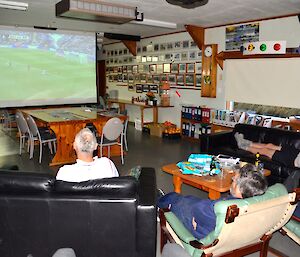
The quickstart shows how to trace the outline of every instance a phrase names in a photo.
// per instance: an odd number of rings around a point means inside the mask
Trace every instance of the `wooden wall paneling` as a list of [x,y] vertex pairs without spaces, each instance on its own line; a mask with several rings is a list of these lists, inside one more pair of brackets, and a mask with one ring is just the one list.
[[137,52],[136,41],[122,40],[122,42],[128,49],[133,56],[136,56],[137,54]]
[[199,48],[200,49],[201,49],[205,42],[205,37],[204,28],[192,25],[185,25],[186,30],[190,35]]

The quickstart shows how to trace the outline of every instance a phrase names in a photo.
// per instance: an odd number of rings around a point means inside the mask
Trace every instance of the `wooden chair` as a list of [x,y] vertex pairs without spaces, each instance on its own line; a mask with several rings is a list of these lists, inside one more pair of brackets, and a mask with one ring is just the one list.
[[278,230],[286,224],[292,215],[300,195],[294,192],[289,194],[286,189],[282,184],[277,184],[268,188],[267,192],[263,195],[245,199],[241,199],[229,200],[217,202],[214,208],[216,216],[216,226],[214,231],[201,240],[197,240],[183,225],[171,211],[165,210],[160,210],[161,242],[161,250],[167,240],[180,244],[192,257],[201,256],[243,256],[260,250],[260,257],[267,257],[268,245],[273,233]]

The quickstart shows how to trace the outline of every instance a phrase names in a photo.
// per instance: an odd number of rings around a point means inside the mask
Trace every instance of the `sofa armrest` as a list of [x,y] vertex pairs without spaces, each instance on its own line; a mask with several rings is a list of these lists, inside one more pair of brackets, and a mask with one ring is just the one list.
[[156,178],[155,169],[151,168],[143,167],[140,174],[139,178],[138,195],[137,218],[137,250],[137,256],[142,257],[151,257],[155,256],[156,252],[156,246],[157,224],[157,208],[156,204],[157,200],[156,185]]
[[223,131],[225,132],[221,132],[204,135],[201,137],[201,141],[200,146],[201,152],[205,153],[209,153],[210,151],[210,149],[218,147],[227,145],[231,145],[233,134],[233,132],[231,131]]

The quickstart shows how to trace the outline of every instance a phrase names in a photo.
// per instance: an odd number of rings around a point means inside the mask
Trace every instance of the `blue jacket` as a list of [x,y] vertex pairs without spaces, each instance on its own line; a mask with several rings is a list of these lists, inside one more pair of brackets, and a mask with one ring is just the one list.
[[[214,211],[214,206],[216,202],[223,200],[236,199],[230,195],[228,198],[221,198],[217,200],[203,199],[193,196],[185,196],[172,192],[161,197],[158,202],[158,207],[163,208],[168,208],[171,203],[171,210],[190,232],[198,239],[206,237],[209,233],[215,229],[216,221],[216,217]],[[197,226],[195,231],[192,225],[192,220],[194,216]]]

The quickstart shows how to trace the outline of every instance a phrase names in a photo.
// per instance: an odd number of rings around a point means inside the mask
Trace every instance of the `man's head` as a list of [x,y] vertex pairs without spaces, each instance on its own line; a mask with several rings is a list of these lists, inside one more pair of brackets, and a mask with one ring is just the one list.
[[82,154],[94,155],[93,154],[94,150],[98,149],[97,148],[97,141],[95,136],[91,131],[90,129],[86,128],[84,128],[76,134],[75,139],[73,146],[77,154],[77,155]]
[[230,191],[232,195],[238,198],[246,198],[258,195],[260,195],[264,194],[267,189],[267,182],[264,176],[261,172],[258,172],[256,166],[255,166],[251,164],[245,164],[233,178],[233,180]]

